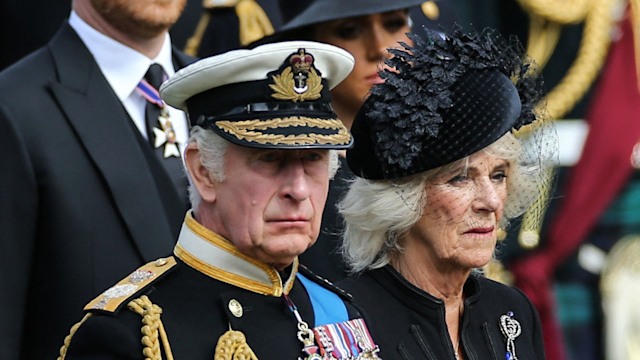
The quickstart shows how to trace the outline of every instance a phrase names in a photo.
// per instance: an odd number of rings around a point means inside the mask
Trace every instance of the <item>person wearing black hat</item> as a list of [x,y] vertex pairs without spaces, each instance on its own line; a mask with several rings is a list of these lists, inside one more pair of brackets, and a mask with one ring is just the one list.
[[[278,0],[282,24],[275,33],[260,40],[255,44],[286,40],[312,40],[339,46],[353,55],[355,59],[355,67],[349,76],[332,91],[333,99],[332,104],[340,120],[349,128],[356,114],[370,90],[372,85],[381,81],[378,71],[385,57],[389,55],[385,49],[398,46],[400,41],[411,42],[405,35],[410,29],[413,18],[429,16],[430,22],[434,26],[443,19],[450,19],[450,11],[444,12],[439,5],[448,3],[441,1],[405,0],[392,1],[382,0],[352,0],[348,1],[330,0],[298,1],[292,0]],[[348,181],[352,176],[342,155],[340,170],[330,184],[329,198],[323,215],[322,230],[316,245],[303,255],[303,259],[310,269],[320,275],[332,280],[338,280],[347,276],[347,269],[339,253],[340,236],[343,220],[339,215],[335,206],[346,190]],[[423,10],[416,7],[423,4]]]
[[368,317],[370,329],[379,342],[382,359],[544,359],[541,328],[536,310],[521,291],[483,277],[479,269],[493,259],[499,231],[506,229],[509,220],[523,213],[550,183],[549,171],[554,164],[557,142],[553,128],[547,121],[540,105],[542,82],[533,64],[522,58],[522,48],[516,40],[508,41],[492,30],[468,34],[456,27],[446,37],[434,32],[409,34],[416,45],[390,51],[395,55],[386,62],[390,70],[380,72],[384,82],[375,86],[353,123],[354,148],[347,150],[348,165],[357,177],[338,208],[346,220],[343,250],[347,262],[356,274],[339,284],[349,291]]
[[356,60],[354,71],[338,86],[333,91],[333,106],[340,119],[349,127],[373,84],[379,81],[378,70],[387,48],[397,46],[398,41],[409,41],[405,34],[410,30],[408,7],[421,4],[421,0],[378,1],[362,0],[345,2],[332,0],[303,1],[279,0],[279,6],[282,17],[283,24],[272,38],[281,39],[307,39],[336,45],[350,52]]
[[353,65],[353,58],[344,50],[325,44],[299,41],[265,45],[251,50],[237,50],[199,61],[183,69],[162,85],[160,92],[166,104],[185,110],[192,126],[190,139],[185,152],[185,162],[191,182],[190,192],[193,209],[187,213],[172,256],[159,259],[140,268],[86,305],[86,315],[70,332],[61,350],[61,359],[142,359],[333,359],[377,359],[378,348],[370,337],[364,321],[343,291],[308,272],[296,259],[317,239],[329,181],[337,166],[337,150],[352,146],[352,137],[330,108],[330,90],[348,74]]

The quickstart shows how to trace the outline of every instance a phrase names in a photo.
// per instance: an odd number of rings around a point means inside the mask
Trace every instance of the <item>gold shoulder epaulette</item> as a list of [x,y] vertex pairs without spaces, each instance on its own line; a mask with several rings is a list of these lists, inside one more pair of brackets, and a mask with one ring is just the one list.
[[159,258],[144,265],[119,282],[114,286],[104,292],[86,305],[84,311],[93,311],[95,310],[112,313],[118,311],[122,305],[126,303],[133,295],[138,293],[147,286],[151,284],[176,265],[175,257]]

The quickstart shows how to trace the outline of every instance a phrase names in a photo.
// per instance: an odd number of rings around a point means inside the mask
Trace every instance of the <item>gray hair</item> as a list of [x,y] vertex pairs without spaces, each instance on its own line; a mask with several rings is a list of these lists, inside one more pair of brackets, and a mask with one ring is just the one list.
[[[400,239],[420,220],[426,201],[426,184],[439,175],[461,165],[468,165],[469,156],[452,163],[414,175],[399,179],[389,180],[368,180],[360,177],[353,180],[348,192],[337,206],[345,221],[342,249],[343,256],[350,269],[355,272],[382,267],[388,264],[392,253],[401,251]],[[511,165],[508,170],[507,185],[508,193],[500,226],[506,228],[508,221],[522,214],[536,199],[539,191],[535,177],[531,176],[532,167],[522,162],[522,144],[513,134],[507,133],[497,141],[482,150],[497,157],[510,161]]]
[[[225,180],[224,165],[224,156],[230,143],[226,140],[214,132],[203,128],[199,126],[194,126],[191,131],[189,143],[195,143],[199,149],[201,164],[209,171],[209,175],[217,182],[221,182]],[[329,175],[329,179],[333,178],[339,168],[340,164],[337,150],[330,150]],[[189,197],[193,209],[197,209],[201,201],[201,197],[196,187],[191,183],[189,187]]]

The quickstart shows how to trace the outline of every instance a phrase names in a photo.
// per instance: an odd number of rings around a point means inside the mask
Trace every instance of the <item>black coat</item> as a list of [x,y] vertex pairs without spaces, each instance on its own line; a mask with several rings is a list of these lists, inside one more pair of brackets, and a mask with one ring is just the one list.
[[[443,302],[412,285],[390,266],[366,272],[358,277],[351,277],[338,284],[352,294],[354,303],[360,305],[372,335],[381,349],[380,356],[386,360],[400,359],[455,360],[454,352],[445,323],[445,310]],[[515,340],[515,352],[519,360],[544,360],[544,350],[540,322],[536,311],[530,302],[521,291],[479,276],[471,275],[465,285],[465,309],[462,321],[460,349],[467,360],[505,360],[507,344],[500,327],[500,316],[513,312],[513,318],[520,323],[522,332]]]
[[[122,104],[110,87],[92,56],[73,29],[65,23],[49,44],[1,73],[0,80],[0,244],[0,360],[56,359],[61,342],[81,313],[84,304],[132,269],[171,251],[187,208],[187,202],[172,185],[169,176],[142,139]],[[180,67],[194,60],[174,51],[174,62]],[[172,205],[166,208],[163,200]]]
[[[173,356],[177,359],[202,360],[213,360],[218,339],[230,328],[243,333],[249,346],[260,360],[297,359],[301,354],[302,344],[297,337],[297,322],[295,316],[287,306],[282,296],[268,296],[240,288],[210,277],[177,259],[177,265],[155,282],[145,287],[142,292],[132,295],[131,299],[146,294],[151,301],[162,308],[161,318]],[[141,316],[125,308],[128,298],[115,313],[98,312],[81,325],[71,340],[65,360],[95,359],[142,359]],[[297,278],[288,296],[296,306],[303,320],[312,328],[315,321],[313,309],[306,292]],[[328,285],[301,267],[303,275],[335,292],[337,288]],[[341,293],[351,319],[359,317],[357,310],[350,305],[346,294]],[[230,310],[231,300],[237,301],[243,309],[242,315],[236,318]],[[163,348],[163,359],[167,358]]]

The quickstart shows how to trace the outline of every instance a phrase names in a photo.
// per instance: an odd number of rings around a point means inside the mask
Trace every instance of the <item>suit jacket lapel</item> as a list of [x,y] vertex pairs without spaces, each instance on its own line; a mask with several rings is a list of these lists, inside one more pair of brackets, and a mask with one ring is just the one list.
[[173,49],[173,59],[174,67],[177,71],[178,70],[196,61],[198,59],[196,58],[188,55],[184,53],[179,50],[174,46]]
[[146,262],[167,254],[172,247],[175,241],[168,223],[148,165],[128,122],[131,121],[123,106],[108,84],[91,55],[74,31],[67,25],[62,28],[49,45],[50,50],[59,73],[59,83],[50,84],[51,90],[71,124],[77,132],[80,140],[102,174],[115,199],[116,205],[122,216],[140,253]]

